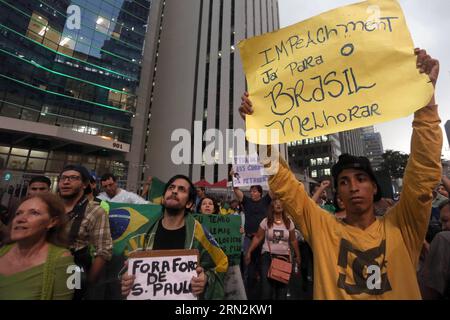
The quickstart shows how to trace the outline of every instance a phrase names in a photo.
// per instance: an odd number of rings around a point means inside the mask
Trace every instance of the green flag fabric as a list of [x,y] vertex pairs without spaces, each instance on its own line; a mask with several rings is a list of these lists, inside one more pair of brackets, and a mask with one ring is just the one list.
[[[148,231],[151,226],[162,216],[162,206],[153,204],[137,204],[115,203],[103,201],[101,205],[108,213],[111,233],[113,241],[113,255],[120,256],[122,255],[130,239],[134,236]],[[242,244],[242,235],[240,234],[241,218],[239,215],[216,215],[194,214],[194,218],[198,220],[214,237],[222,249],[229,259],[229,265],[239,264]]]
[[[113,242],[113,255],[122,255],[129,239],[134,236],[145,232],[155,223],[162,213],[161,206],[152,204],[137,204],[115,203],[111,202],[107,203],[109,210],[109,219],[111,234]],[[106,209],[105,203],[101,206]]]
[[161,199],[164,189],[166,183],[162,181],[155,177],[152,177],[152,182],[151,187],[149,191],[148,200],[155,204],[161,204]]

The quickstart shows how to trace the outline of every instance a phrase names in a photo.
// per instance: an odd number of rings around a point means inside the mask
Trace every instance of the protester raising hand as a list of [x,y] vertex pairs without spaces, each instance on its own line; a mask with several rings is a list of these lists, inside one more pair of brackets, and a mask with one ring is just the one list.
[[439,73],[439,61],[435,59],[434,59],[429,55],[427,54],[426,50],[420,49],[421,48],[416,48],[414,52],[417,56],[417,67],[419,68],[419,72],[422,73],[426,73],[429,77],[429,78],[435,88],[437,80]]

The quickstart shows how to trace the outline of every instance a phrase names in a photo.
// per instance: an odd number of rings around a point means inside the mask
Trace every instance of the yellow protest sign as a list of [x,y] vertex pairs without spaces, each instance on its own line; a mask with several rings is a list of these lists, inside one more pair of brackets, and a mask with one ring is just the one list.
[[[248,140],[253,143],[268,144],[277,143],[271,137],[279,136],[280,143],[309,138],[384,122],[409,115],[429,102],[434,89],[427,75],[420,74],[416,66],[413,44],[401,7],[396,0],[379,0],[362,2],[333,10],[280,30],[239,42],[239,48],[248,84],[248,89],[255,113],[246,120]],[[261,135],[262,129],[268,130]],[[261,132],[254,134],[257,129]]]

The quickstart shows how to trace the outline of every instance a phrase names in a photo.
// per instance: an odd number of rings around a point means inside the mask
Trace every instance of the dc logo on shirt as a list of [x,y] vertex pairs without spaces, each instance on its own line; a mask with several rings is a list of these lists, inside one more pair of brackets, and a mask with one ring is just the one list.
[[[353,295],[365,293],[372,295],[379,295],[392,290],[387,274],[386,265],[387,261],[385,260],[386,242],[384,239],[379,246],[365,251],[361,251],[354,248],[350,242],[344,239],[341,239],[338,261],[338,266],[342,268],[339,273],[338,287],[345,290],[347,294]],[[352,271],[352,276],[349,276],[348,271],[349,267]]]

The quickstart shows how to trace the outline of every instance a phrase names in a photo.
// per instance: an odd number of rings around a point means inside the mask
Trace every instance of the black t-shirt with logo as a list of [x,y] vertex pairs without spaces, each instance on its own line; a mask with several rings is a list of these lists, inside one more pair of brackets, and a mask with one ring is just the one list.
[[186,234],[186,226],[184,225],[183,227],[176,230],[169,230],[164,228],[162,224],[162,220],[160,220],[155,234],[155,238],[153,246],[153,250],[161,250],[180,249],[184,249]]
[[267,194],[258,201],[254,201],[250,198],[245,195],[242,202],[243,206],[245,215],[245,234],[252,234],[257,232],[260,224],[263,219],[267,216],[268,209],[271,202],[271,197]]

